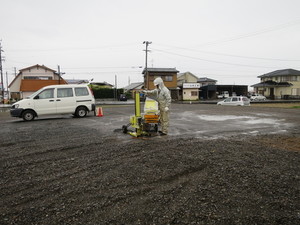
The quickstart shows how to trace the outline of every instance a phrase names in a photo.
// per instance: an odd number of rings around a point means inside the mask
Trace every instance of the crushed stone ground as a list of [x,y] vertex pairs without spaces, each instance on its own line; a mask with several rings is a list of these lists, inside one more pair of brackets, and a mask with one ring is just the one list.
[[0,173],[1,178],[0,195],[0,224],[207,224],[300,224],[300,218],[300,141],[300,131],[294,128],[292,133],[254,136],[235,136],[210,140],[190,137],[174,137],[134,139],[129,136],[125,138],[121,132],[108,131],[104,127],[102,133],[98,130],[74,124],[74,118],[66,119],[38,120],[31,123],[8,121],[3,116],[1,120]]

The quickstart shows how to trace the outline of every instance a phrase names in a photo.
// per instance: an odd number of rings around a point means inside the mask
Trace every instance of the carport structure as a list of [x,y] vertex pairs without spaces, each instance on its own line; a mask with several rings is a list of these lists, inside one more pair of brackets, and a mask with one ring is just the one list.
[[205,85],[207,86],[202,86],[200,89],[200,98],[203,99],[215,99],[219,93],[221,93],[224,91],[228,91],[231,97],[233,95],[241,96],[239,95],[246,96],[248,93],[248,86],[246,85]]

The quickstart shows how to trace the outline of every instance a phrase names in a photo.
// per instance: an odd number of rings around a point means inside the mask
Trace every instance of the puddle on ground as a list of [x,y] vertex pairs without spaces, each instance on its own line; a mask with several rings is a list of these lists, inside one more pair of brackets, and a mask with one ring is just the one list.
[[234,120],[238,120],[243,121],[245,119],[255,119],[255,117],[245,116],[226,115],[199,115],[198,118],[202,120],[209,121],[219,121]]
[[283,119],[279,120],[279,119],[266,118],[262,118],[250,116],[244,116],[226,115],[200,115],[197,117],[201,120],[208,121],[222,122],[230,120],[238,121],[240,123],[249,124],[247,125],[266,124],[274,124],[272,125],[278,124],[284,121]]

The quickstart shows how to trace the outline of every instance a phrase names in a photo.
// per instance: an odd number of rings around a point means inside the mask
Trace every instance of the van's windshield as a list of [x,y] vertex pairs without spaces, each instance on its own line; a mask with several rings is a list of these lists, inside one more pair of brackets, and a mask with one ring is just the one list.
[[38,94],[41,90],[41,89],[37,91],[30,95],[31,96],[26,97],[26,99],[28,99],[32,98]]

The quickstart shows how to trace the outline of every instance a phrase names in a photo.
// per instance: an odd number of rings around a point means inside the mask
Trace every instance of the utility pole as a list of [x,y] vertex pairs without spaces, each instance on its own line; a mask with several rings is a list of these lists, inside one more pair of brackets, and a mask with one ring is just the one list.
[[148,50],[148,45],[151,44],[152,44],[152,42],[146,41],[144,41],[143,44],[146,44],[146,50],[144,50],[146,54],[145,63],[145,69],[146,83],[146,87],[145,87],[148,91],[149,87],[149,82],[148,69],[147,62],[148,56],[148,52],[151,50]]
[[58,64],[58,71],[59,79],[58,84],[60,84],[60,75],[61,77],[60,72],[60,66]]
[[[62,75],[66,73],[60,71],[60,67],[58,64],[58,71],[59,79],[58,84],[62,83],[61,82]],[[64,84],[64,83],[63,82],[63,84]]]
[[1,42],[0,40],[0,65],[1,77],[2,91],[1,89],[2,93],[2,98],[1,103],[4,103],[4,90],[3,75],[2,60],[2,52],[4,52],[2,49]]
[[117,85],[117,75],[115,75],[115,95],[114,93],[115,97],[116,102],[118,99]]
[[6,88],[7,92],[7,98],[9,101],[10,97],[8,86],[8,74],[6,70],[6,86],[7,90]]

